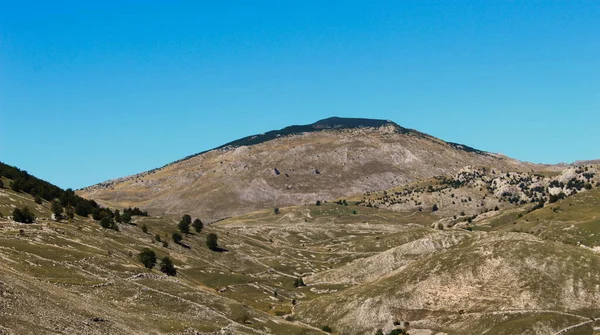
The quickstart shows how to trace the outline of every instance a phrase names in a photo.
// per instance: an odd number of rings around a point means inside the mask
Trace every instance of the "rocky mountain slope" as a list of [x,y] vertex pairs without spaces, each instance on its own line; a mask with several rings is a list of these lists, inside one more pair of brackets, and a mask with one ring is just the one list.
[[212,150],[191,156],[158,169],[95,185],[78,191],[80,195],[111,207],[135,206],[149,210],[152,214],[172,214],[188,212],[211,221],[261,209],[311,203],[320,200],[385,189],[429,177],[455,173],[465,166],[490,166],[502,171],[515,171],[528,172],[551,168],[522,162],[497,154],[488,153],[465,146],[446,142],[414,130],[403,128],[390,121],[379,120],[331,118],[304,126],[294,126],[238,140]]

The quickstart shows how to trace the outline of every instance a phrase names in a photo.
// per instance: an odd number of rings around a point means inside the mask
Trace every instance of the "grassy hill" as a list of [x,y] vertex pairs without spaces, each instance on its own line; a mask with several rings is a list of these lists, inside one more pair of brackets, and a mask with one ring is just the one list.
[[[49,203],[35,204],[31,195],[4,188],[0,190],[0,276],[1,330],[10,334],[40,333],[99,334],[114,333],[155,334],[324,334],[321,328],[328,325],[335,334],[373,334],[378,328],[387,332],[403,326],[411,334],[550,334],[577,324],[568,334],[591,334],[596,324],[589,318],[600,316],[600,257],[598,253],[572,243],[570,238],[558,238],[560,229],[575,226],[582,235],[590,233],[597,216],[598,189],[580,193],[523,216],[516,226],[539,220],[556,230],[556,240],[542,234],[516,232],[512,222],[493,223],[507,213],[525,211],[528,205],[520,205],[500,210],[497,216],[475,222],[472,231],[459,228],[431,228],[441,217],[430,211],[404,211],[370,207],[346,201],[280,208],[277,214],[271,209],[252,212],[207,225],[203,231],[184,235],[181,245],[172,241],[180,216],[134,216],[132,224],[118,224],[119,231],[104,229],[91,218],[76,216],[72,222],[50,220]],[[159,258],[170,256],[178,270],[175,277],[144,268],[136,257],[145,247],[153,250]],[[25,205],[35,208],[37,219],[35,224],[19,224],[7,218],[12,207]],[[217,233],[222,252],[210,251],[205,244],[208,233]],[[308,286],[294,286],[298,278]],[[557,213],[554,206],[571,209]]]

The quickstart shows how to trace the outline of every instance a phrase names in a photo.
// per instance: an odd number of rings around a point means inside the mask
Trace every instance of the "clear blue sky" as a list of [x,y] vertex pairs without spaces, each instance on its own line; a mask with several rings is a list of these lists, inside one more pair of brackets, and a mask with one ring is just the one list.
[[387,119],[441,138],[528,161],[550,163],[600,157],[600,1],[270,1],[191,1],[187,2],[141,1],[0,1],[0,161],[15,165],[62,187],[77,188],[150,169],[244,136],[294,124],[305,124],[331,116],[363,117]]

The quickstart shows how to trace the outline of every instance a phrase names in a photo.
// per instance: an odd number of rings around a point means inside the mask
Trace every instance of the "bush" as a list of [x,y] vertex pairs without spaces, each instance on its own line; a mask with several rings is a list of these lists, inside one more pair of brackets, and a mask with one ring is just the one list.
[[148,233],[148,227],[145,225],[147,224],[143,224],[141,227],[142,230],[144,234]]
[[0,188],[3,188],[4,186],[4,184],[2,180],[0,178]]
[[18,179],[16,179],[11,182],[11,189],[15,192],[20,192],[20,180]]
[[101,226],[106,229],[112,229],[116,231],[118,231],[119,230],[117,225],[112,218],[108,217],[103,217],[100,223]]
[[94,220],[98,221],[102,219],[102,211],[100,209],[96,208],[95,207],[92,211],[92,216],[93,220]]
[[161,242],[161,238],[159,234],[157,234],[155,235],[155,239],[157,242]]
[[280,214],[280,212],[279,208],[274,208],[273,212],[277,215],[278,214]]
[[199,233],[201,232],[203,228],[203,224],[201,220],[197,218],[197,219],[194,220],[192,225],[195,231]]
[[155,265],[157,261],[156,254],[151,250],[146,248],[142,250],[138,256],[138,260],[148,269],[152,269]]
[[17,222],[24,223],[32,223],[35,221],[35,217],[28,207],[24,207],[23,209],[15,208],[13,211],[13,220]]
[[132,214],[131,216],[130,212],[124,212],[121,216],[121,218],[122,222],[127,224],[131,223],[132,218]]
[[161,261],[161,266],[160,271],[168,275],[169,276],[175,276],[177,272],[172,262],[169,257],[165,256]]
[[40,196],[38,195],[37,194],[34,198],[34,202],[37,204],[42,204],[42,200]]
[[206,244],[209,249],[215,251],[219,250],[218,245],[218,237],[216,234],[212,233],[209,233],[207,237]]
[[330,327],[326,325],[322,327],[322,330],[329,333],[332,333],[332,331],[331,327]]
[[432,207],[432,212],[435,212],[439,210],[437,209],[439,209],[437,204],[434,204]]
[[183,215],[181,220],[182,222],[186,222],[188,225],[192,223],[191,216],[187,214],[186,214],[184,215]]
[[302,287],[306,286],[301,277],[299,277],[294,280],[294,285],[296,288],[301,287]]
[[179,244],[182,240],[182,235],[176,232],[172,233],[172,238],[174,242]]
[[321,205],[321,201],[319,200],[316,201],[316,206],[320,206]]

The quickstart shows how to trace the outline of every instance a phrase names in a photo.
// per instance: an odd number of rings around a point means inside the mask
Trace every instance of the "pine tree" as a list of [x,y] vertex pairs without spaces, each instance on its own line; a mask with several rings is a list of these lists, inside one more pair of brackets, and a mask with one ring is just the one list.
[[209,233],[207,237],[206,244],[209,249],[214,251],[218,251],[219,250],[218,245],[218,236],[214,233]]
[[194,230],[199,233],[201,232],[203,228],[203,224],[201,220],[197,218],[197,219],[194,220],[193,225]]
[[190,230],[190,224],[187,220],[183,219],[182,219],[178,225],[178,229],[183,233],[185,234],[189,234]]
[[172,238],[174,242],[179,244],[182,240],[182,235],[176,232],[175,231],[172,235]]
[[166,256],[161,260],[161,266],[160,271],[168,275],[169,276],[175,276],[177,273],[176,269],[173,264],[170,258]]
[[63,210],[63,209],[59,201],[57,200],[53,200],[51,206],[51,210],[54,215],[56,220],[60,220],[62,218]]

